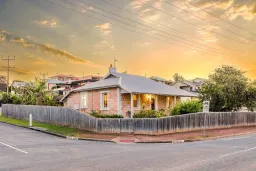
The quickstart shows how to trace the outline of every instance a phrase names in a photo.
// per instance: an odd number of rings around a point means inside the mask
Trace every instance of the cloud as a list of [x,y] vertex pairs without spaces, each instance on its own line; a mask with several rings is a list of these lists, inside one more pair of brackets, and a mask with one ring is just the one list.
[[103,33],[101,34],[107,35],[111,33],[111,29],[110,31],[111,27],[111,24],[109,23],[105,23],[103,24],[94,26],[97,28]]
[[232,6],[228,11],[227,9],[226,15],[229,16],[230,21],[231,20],[233,20],[240,16],[241,17],[245,19],[246,20],[250,20],[254,19],[255,15],[254,8],[256,7],[252,4],[246,4],[242,5],[240,4],[238,5]]
[[35,73],[33,71],[21,68],[13,68],[10,70],[16,73],[16,74],[23,75],[29,75]]
[[252,11],[253,14],[256,14],[256,3]]
[[34,23],[38,25],[44,26],[52,28],[56,28],[57,26],[57,22],[53,20],[52,21],[46,20],[35,20]]
[[239,17],[241,17],[246,20],[250,20],[255,19],[256,9],[255,0],[197,0],[196,3],[198,5],[202,8],[209,8],[209,10],[213,10],[215,9],[222,10],[222,11],[226,17],[230,20],[233,20]]
[[97,45],[96,43],[95,47],[108,49],[112,50],[116,50],[116,47],[110,43],[105,40],[100,41]]
[[204,8],[217,8],[226,9],[230,7],[233,3],[233,0],[197,0],[199,1],[194,2],[198,5]]
[[0,41],[4,41],[6,38],[7,37],[3,34],[0,34]]
[[[132,1],[130,4],[131,8],[137,12],[141,15],[141,16],[146,17],[144,18],[141,18],[142,21],[146,23],[150,23],[149,19],[150,20],[156,21],[160,18],[160,14],[157,10],[153,10],[150,8],[148,8],[147,4],[150,5],[151,5],[156,8],[161,9],[163,4],[164,0],[141,0],[141,2],[139,1]],[[146,18],[147,18],[148,19],[144,19]],[[144,3],[141,3],[142,2]]]
[[[220,28],[216,26],[210,25],[208,25],[201,27],[205,29],[200,29],[197,31],[200,35],[200,37],[203,37],[201,38],[205,40],[204,44],[205,43],[216,43],[218,40],[217,36],[213,32],[209,32],[212,31],[218,31]],[[209,31],[207,31],[208,29]]]
[[1,32],[7,37],[5,38],[11,42],[11,43],[18,44],[26,48],[33,48],[39,51],[46,52],[44,53],[49,53],[56,56],[61,57],[63,58],[79,64],[85,64],[92,65],[94,64],[90,61],[88,61],[78,56],[76,56],[72,54],[71,53],[64,50],[60,49],[57,48],[52,45],[46,44],[42,44],[34,42],[30,40],[25,39],[20,37],[17,37],[9,33]]
[[[10,71],[13,72],[18,75],[29,75],[35,73],[33,71],[21,68],[15,68],[17,67],[13,68],[10,68]],[[4,71],[6,70],[1,68],[0,71]]]

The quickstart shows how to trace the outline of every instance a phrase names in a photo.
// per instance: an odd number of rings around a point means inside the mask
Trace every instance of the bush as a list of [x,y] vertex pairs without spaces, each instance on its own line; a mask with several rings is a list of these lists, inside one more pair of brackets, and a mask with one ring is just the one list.
[[21,104],[22,101],[20,97],[17,96],[12,94],[2,93],[0,95],[0,106],[2,106],[2,104]]
[[94,112],[90,114],[92,116],[96,118],[123,118],[123,116],[122,115],[114,114],[103,114],[96,112]]
[[133,118],[158,118],[165,117],[168,115],[166,114],[165,114],[163,110],[156,111],[154,110],[141,110],[141,111],[135,114],[134,114]]
[[192,100],[190,101],[182,102],[175,105],[173,109],[171,111],[171,115],[180,115],[184,114],[193,113],[201,112],[202,110],[203,105],[202,104],[200,101]]

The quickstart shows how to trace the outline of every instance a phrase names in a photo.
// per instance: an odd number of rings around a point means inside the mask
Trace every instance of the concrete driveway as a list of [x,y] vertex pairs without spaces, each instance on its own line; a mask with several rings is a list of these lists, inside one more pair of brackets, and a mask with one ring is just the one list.
[[213,170],[211,171],[222,170],[226,170],[239,171],[244,170],[249,171],[256,170],[256,135],[250,135],[238,137],[222,139],[210,141],[176,144],[117,144],[101,142],[80,141],[63,139],[42,133],[1,123],[0,124],[0,171],[14,171],[18,170],[27,171],[79,171],[129,171],[161,171],[169,170],[173,171],[184,170],[188,171],[193,170],[198,171]]

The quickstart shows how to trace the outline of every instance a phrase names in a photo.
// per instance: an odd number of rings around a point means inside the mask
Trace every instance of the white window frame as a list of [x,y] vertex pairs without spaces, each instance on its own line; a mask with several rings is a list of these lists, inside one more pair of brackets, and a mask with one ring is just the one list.
[[86,92],[81,92],[80,95],[80,108],[83,109],[88,108],[88,93]]
[[[109,91],[101,91],[100,94],[100,110],[109,110]],[[102,95],[107,94],[107,102],[108,106],[106,107],[104,107],[104,96]]]
[[[136,110],[140,110],[140,94],[133,94],[132,99],[133,101],[133,96],[136,95],[137,97],[137,107],[133,107],[135,106],[132,107]],[[134,104],[133,103],[133,105],[134,105]]]

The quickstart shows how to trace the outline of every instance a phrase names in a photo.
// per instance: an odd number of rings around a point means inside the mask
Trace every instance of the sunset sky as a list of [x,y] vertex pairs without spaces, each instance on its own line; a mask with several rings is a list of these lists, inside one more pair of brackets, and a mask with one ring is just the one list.
[[[40,73],[48,73],[49,77],[58,73],[78,76],[87,75],[105,75],[108,71],[109,64],[113,63],[114,57],[118,60],[117,67],[118,71],[122,72],[126,71],[132,74],[163,77],[170,80],[175,73],[179,73],[188,79],[199,77],[207,78],[208,74],[221,65],[233,65],[248,72],[248,77],[256,80],[256,0],[191,0],[187,3],[186,0],[121,0],[0,0],[0,55],[6,56],[16,56],[16,60],[10,63],[16,68],[11,71],[11,80],[30,80],[36,77],[40,77]],[[0,74],[5,75],[6,71],[1,68]],[[0,61],[1,66],[5,65],[5,61]]]

